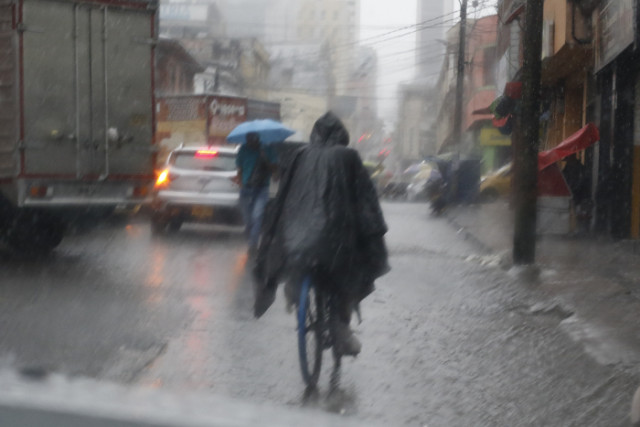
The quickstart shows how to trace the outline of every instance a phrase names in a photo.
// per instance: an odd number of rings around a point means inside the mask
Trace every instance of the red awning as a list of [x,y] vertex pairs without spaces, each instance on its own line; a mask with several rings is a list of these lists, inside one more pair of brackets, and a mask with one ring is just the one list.
[[518,100],[522,98],[522,91],[523,87],[522,82],[518,81],[513,81],[511,82],[507,82],[505,86],[504,93],[505,96]]
[[538,154],[538,170],[542,170],[562,159],[589,147],[599,141],[599,133],[598,128],[592,123],[590,123],[566,139],[557,146],[551,149]]
[[508,117],[498,118],[494,118],[492,122],[494,127],[499,128],[504,127],[507,123],[509,119],[512,116],[506,116]]
[[564,177],[556,163],[552,167],[548,167],[543,170],[538,170],[538,183],[537,192],[538,196],[557,197],[571,197],[571,191]]

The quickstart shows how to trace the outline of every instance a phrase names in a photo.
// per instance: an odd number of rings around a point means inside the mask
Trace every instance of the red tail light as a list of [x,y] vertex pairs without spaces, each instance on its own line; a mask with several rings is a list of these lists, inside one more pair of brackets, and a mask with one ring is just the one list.
[[219,152],[215,151],[205,150],[200,150],[195,153],[195,157],[198,158],[212,158],[217,156]]

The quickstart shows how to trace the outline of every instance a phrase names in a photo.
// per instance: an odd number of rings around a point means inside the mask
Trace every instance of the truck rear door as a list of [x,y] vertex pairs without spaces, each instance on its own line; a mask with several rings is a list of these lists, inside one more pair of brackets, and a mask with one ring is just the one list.
[[153,56],[152,49],[155,26],[155,16],[146,2],[76,2],[41,0],[24,0],[22,14],[23,125],[24,145],[23,175],[75,178],[86,181],[147,176],[153,173],[152,150],[154,125],[153,108]]

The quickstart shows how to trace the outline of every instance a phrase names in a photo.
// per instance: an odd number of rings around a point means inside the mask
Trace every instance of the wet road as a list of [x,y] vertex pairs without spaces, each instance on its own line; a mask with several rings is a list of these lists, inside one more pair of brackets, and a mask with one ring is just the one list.
[[363,323],[354,327],[364,346],[358,359],[344,361],[340,389],[329,395],[327,368],[317,393],[305,394],[298,368],[294,316],[285,312],[282,294],[263,319],[252,318],[253,291],[247,273],[246,247],[237,229],[188,226],[173,236],[152,236],[145,221],[105,225],[89,233],[68,238],[52,257],[36,260],[25,259],[0,251],[0,359],[18,367],[41,367],[52,371],[176,391],[199,391],[277,405],[309,406],[387,425],[444,426],[625,426],[629,402],[638,380],[630,367],[600,364],[584,350],[580,342],[571,340],[559,325],[572,314],[553,307],[540,307],[536,287],[499,268],[494,261],[453,229],[445,219],[428,217],[426,206],[417,204],[388,204],[383,207],[391,230],[387,238],[393,271],[379,281],[377,291],[363,303]]

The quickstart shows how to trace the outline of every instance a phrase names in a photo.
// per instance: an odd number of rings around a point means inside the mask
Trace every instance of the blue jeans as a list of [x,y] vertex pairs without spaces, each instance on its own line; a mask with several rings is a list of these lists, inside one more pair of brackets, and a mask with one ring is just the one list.
[[257,246],[263,220],[266,205],[269,198],[269,187],[255,188],[251,188],[243,187],[240,192],[240,203],[245,224],[245,233],[248,239],[250,247]]

